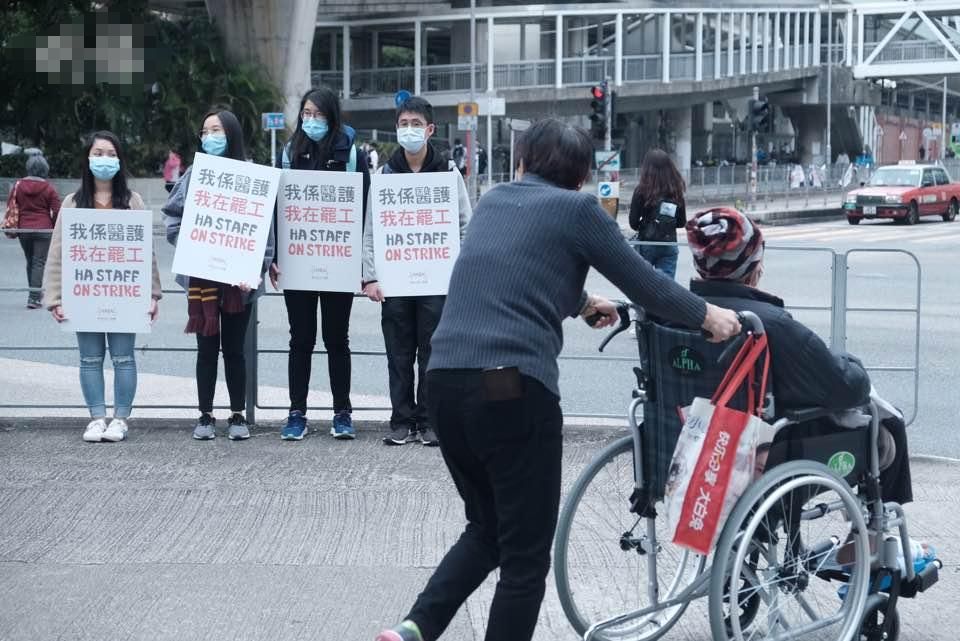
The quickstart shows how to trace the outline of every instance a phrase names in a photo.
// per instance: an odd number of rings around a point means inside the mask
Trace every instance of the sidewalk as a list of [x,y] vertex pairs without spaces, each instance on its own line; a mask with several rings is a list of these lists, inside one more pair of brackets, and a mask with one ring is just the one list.
[[[322,429],[298,444],[280,441],[276,425],[257,427],[250,442],[194,442],[185,424],[143,420],[133,424],[129,441],[119,444],[86,444],[80,441],[81,428],[76,420],[30,421],[0,418],[0,639],[7,641],[58,639],[192,640],[317,640],[371,641],[379,628],[403,615],[463,525],[462,506],[436,449],[412,445],[388,448],[379,443],[384,426],[364,423],[355,442],[334,441]],[[920,599],[901,603],[902,640],[952,640],[960,624],[957,581],[960,521],[960,464],[919,458],[913,468],[916,502],[908,507],[911,536],[933,543],[946,563],[939,583]],[[564,445],[564,493],[595,452],[623,430],[567,427]],[[481,639],[496,577],[492,576],[460,612],[443,639],[462,641]],[[576,639],[560,608],[551,575],[536,637],[537,641]],[[668,637],[708,641],[710,634],[698,603]]]

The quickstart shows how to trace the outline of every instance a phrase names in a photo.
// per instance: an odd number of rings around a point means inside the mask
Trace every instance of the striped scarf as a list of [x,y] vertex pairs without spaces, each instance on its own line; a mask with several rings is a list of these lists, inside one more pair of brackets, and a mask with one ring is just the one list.
[[221,311],[230,314],[242,312],[244,308],[244,296],[239,288],[203,279],[191,277],[188,284],[188,322],[185,329],[185,333],[196,333],[202,336],[213,336],[219,334],[220,316]]

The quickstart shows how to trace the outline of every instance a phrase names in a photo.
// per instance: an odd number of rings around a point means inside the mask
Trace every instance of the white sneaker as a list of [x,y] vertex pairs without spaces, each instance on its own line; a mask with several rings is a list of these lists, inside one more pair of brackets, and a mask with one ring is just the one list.
[[128,426],[125,419],[121,418],[114,418],[106,429],[102,435],[102,441],[117,442],[125,440],[128,430]]
[[83,440],[87,442],[101,442],[103,439],[103,435],[107,428],[106,422],[102,417],[91,421],[88,425],[83,435]]

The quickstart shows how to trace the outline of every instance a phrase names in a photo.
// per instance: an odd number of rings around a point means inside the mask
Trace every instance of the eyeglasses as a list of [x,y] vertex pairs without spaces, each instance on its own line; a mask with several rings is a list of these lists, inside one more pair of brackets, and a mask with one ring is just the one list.
[[201,139],[206,136],[212,134],[224,134],[225,132],[223,128],[219,125],[215,125],[207,129],[203,129],[199,132],[199,136]]
[[322,113],[309,111],[304,110],[301,114],[302,120],[317,119],[326,119]]

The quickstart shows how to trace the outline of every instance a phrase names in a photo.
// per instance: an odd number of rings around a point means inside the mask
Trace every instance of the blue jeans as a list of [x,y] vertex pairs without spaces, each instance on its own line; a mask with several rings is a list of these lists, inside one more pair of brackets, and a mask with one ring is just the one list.
[[114,370],[114,416],[118,418],[126,418],[130,416],[137,385],[137,371],[134,353],[135,333],[126,333],[77,332],[77,338],[80,355],[80,382],[82,392],[92,418],[106,417],[103,363],[108,343]]
[[637,245],[636,248],[639,254],[658,270],[669,276],[671,278],[675,278],[679,251],[677,245]]

